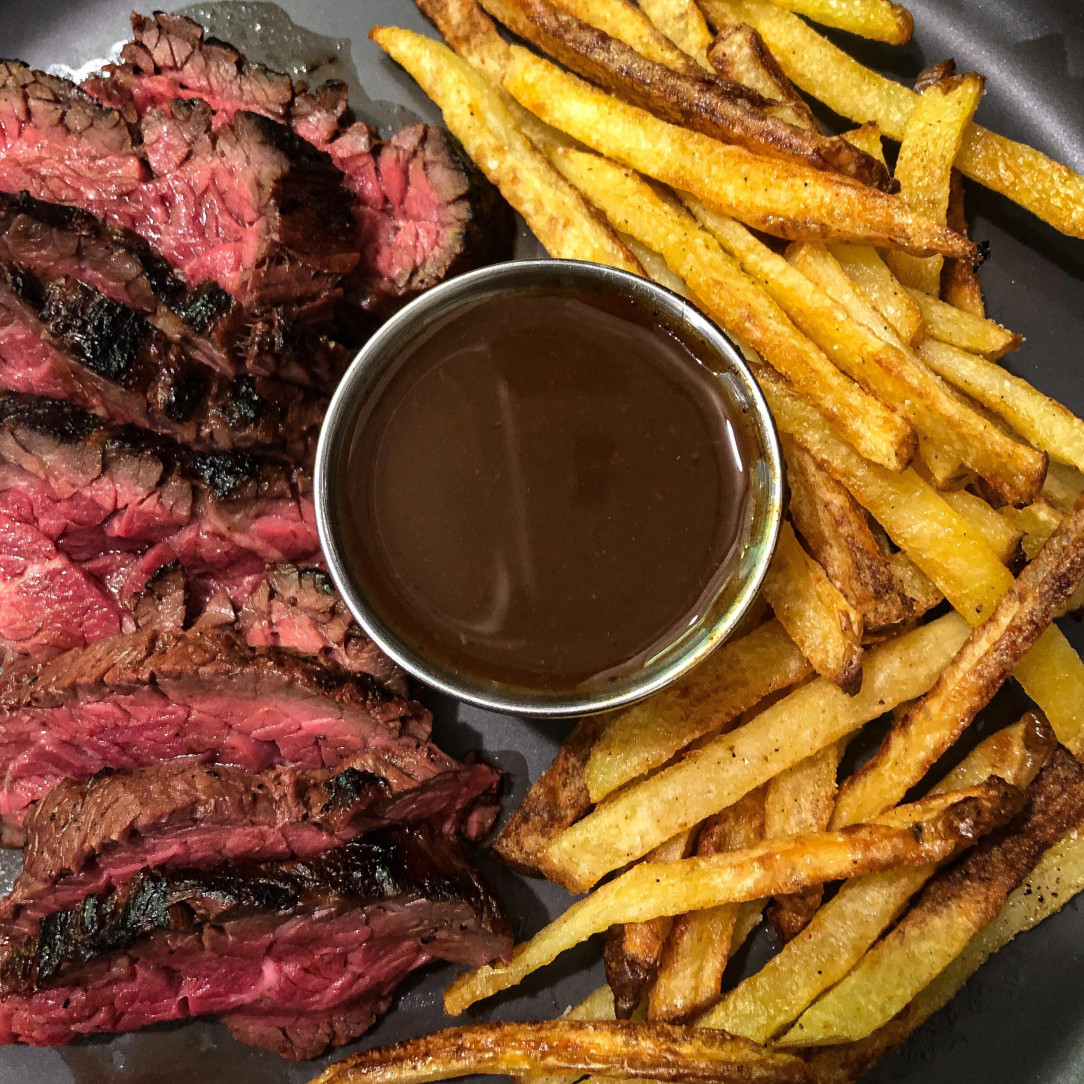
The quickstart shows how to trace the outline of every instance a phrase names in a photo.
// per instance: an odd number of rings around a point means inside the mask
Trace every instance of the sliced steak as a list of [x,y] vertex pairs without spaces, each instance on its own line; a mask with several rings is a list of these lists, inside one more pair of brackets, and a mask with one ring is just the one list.
[[190,355],[231,378],[243,373],[271,376],[324,389],[332,388],[350,360],[348,351],[310,328],[297,306],[256,308],[242,305],[211,280],[190,287],[137,233],[108,223],[80,208],[44,202],[24,192],[14,195],[0,192],[0,260],[45,279],[69,278],[87,283],[109,298],[137,312]]
[[109,298],[89,284],[68,278],[43,278],[0,261],[0,389],[67,399],[114,422],[137,424],[205,450],[272,445],[286,448],[299,461],[310,459],[325,405],[324,398],[277,379],[244,375],[230,379],[185,352],[135,311]]
[[81,207],[143,236],[194,284],[209,278],[247,304],[301,303],[326,296],[358,262],[350,200],[331,158],[283,125],[261,114],[239,110],[225,123],[213,128],[211,108],[197,102],[172,101],[152,107],[135,124],[70,82],[32,70],[15,60],[0,64],[0,187],[9,192],[26,190],[38,198]]
[[355,199],[356,243],[362,257],[356,271],[347,279],[345,317],[359,334],[400,302],[453,274],[511,256],[515,222],[506,203],[444,131],[423,125],[411,127],[385,143],[369,125],[347,122],[346,87],[334,82],[312,90],[285,75],[251,63],[229,44],[205,37],[202,26],[187,17],[159,12],[152,17],[132,14],[133,40],[123,48],[118,62],[82,84],[90,94],[125,114],[134,123],[180,99],[199,99],[213,111],[215,125],[230,124],[245,109],[291,126],[296,133],[331,156]]
[[37,935],[7,942],[0,951],[0,1041],[48,1045],[66,1043],[81,1035],[132,1030],[155,1022],[216,1013],[239,1040],[294,1058],[312,1057],[365,1031],[388,1004],[396,986],[408,973],[436,959],[479,965],[509,956],[512,941],[491,894],[449,840],[414,829],[389,826],[307,861],[204,871],[144,872],[114,893],[89,898],[77,909],[48,917]]
[[488,829],[497,813],[498,772],[484,764],[449,761],[442,771],[429,762],[423,766],[429,774],[420,780],[397,770],[386,776],[356,767],[312,773],[280,767],[257,773],[230,766],[205,764],[192,757],[127,772],[101,774],[86,782],[62,781],[34,807],[26,821],[27,844],[22,872],[9,895],[0,901],[0,919],[8,930],[35,932],[43,915],[74,908],[88,895],[111,891],[145,869],[204,868],[235,861],[278,861],[309,858],[387,822],[426,825],[441,834],[476,840]]
[[166,633],[151,629],[107,638],[49,661],[15,662],[0,678],[0,759],[7,767],[0,785],[0,819],[17,829],[30,806],[63,779],[86,780],[105,768],[129,770],[190,755],[259,772],[280,764],[310,771],[336,767],[345,762],[359,767],[369,758],[383,778],[398,770],[415,779],[447,767],[450,759],[429,743],[430,715],[419,703],[397,697],[367,675],[349,673],[336,666],[275,649],[251,650],[234,631],[222,629]]

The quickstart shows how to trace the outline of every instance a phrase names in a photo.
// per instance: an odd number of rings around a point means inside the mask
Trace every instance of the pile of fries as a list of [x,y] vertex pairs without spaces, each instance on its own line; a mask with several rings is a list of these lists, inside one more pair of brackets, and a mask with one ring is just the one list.
[[[741,345],[773,410],[789,467],[789,513],[754,622],[677,685],[619,714],[581,721],[494,845],[506,863],[586,895],[501,964],[463,973],[445,992],[450,1015],[517,984],[587,938],[604,933],[607,984],[558,1022],[470,1026],[352,1058],[328,1070],[322,1081],[426,1081],[472,1072],[513,1073],[536,1084],[569,1084],[585,1076],[701,1081],[854,1081],[941,1007],[991,953],[1065,904],[1084,883],[1084,665],[1053,621],[1084,605],[1084,422],[998,364],[1022,339],[986,316],[977,269],[981,253],[967,235],[961,175],[1004,194],[1064,232],[1084,238],[1084,177],[974,123],[985,80],[940,63],[908,88],[861,66],[802,18],[892,44],[911,38],[910,14],[886,0],[620,0],[416,0],[447,42],[380,26],[370,35],[437,103],[448,126],[553,255],[605,263],[655,279],[691,298]],[[936,766],[1012,674],[1039,709],[973,747],[946,776]],[[766,914],[783,947],[758,973],[724,987],[727,961]],[[847,742],[887,712],[893,720],[872,757],[844,772]],[[840,136],[822,131],[803,93],[861,126]],[[883,136],[900,144],[892,171],[883,157]]]

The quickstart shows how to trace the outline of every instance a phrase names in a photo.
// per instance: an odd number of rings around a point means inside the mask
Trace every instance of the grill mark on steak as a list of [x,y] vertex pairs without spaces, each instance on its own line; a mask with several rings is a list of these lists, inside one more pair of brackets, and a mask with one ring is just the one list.
[[141,314],[174,344],[231,379],[241,373],[271,376],[327,390],[334,386],[350,358],[346,349],[307,326],[307,319],[320,319],[320,313],[305,315],[295,308],[243,306],[210,279],[191,288],[137,233],[105,222],[80,208],[48,203],[21,192],[16,195],[0,192],[0,259],[44,278],[71,278],[88,284],[109,298]]
[[254,650],[230,629],[193,629],[179,634],[148,630],[110,637],[47,661],[16,661],[0,677],[0,757],[8,767],[0,783],[0,814],[12,834],[19,830],[28,808],[62,779],[86,780],[104,769],[128,770],[191,755],[260,772],[278,764],[316,771],[374,756],[383,776],[398,770],[415,779],[447,769],[454,761],[428,742],[431,718],[421,704],[395,696],[368,675],[348,673],[337,666],[273,648]]
[[0,1041],[55,1045],[85,1034],[125,1030],[168,1019],[217,1013],[240,1040],[275,1049],[286,1057],[310,1057],[367,1029],[406,973],[436,958],[478,965],[509,956],[512,940],[490,892],[449,841],[411,828],[388,826],[308,861],[203,871],[146,872],[122,889],[47,920],[38,935],[4,944],[0,966]]
[[371,758],[335,771],[308,773],[281,767],[259,772],[187,759],[126,772],[101,774],[86,782],[62,781],[32,809],[25,826],[27,842],[22,871],[9,895],[0,902],[0,919],[7,931],[35,932],[43,916],[75,908],[87,895],[100,895],[128,882],[143,869],[206,868],[236,861],[260,862],[310,858],[387,822],[427,826],[441,834],[478,840],[496,816],[499,773],[482,763],[449,761],[443,770],[420,779],[395,770],[385,775],[383,765]]
[[117,423],[135,423],[205,450],[272,445],[286,447],[300,462],[310,458],[325,404],[322,398],[275,379],[244,374],[229,380],[183,351],[132,309],[117,303],[88,284],[68,278],[42,278],[0,261],[0,387],[13,391],[45,395],[73,402]]
[[142,235],[193,283],[210,278],[243,302],[275,305],[316,299],[336,290],[339,277],[357,264],[349,199],[330,157],[271,118],[241,110],[213,131],[210,110],[196,103],[170,102],[152,108],[135,125],[68,81],[33,70],[16,60],[0,63],[0,187],[12,193],[25,189],[38,198],[79,206]]

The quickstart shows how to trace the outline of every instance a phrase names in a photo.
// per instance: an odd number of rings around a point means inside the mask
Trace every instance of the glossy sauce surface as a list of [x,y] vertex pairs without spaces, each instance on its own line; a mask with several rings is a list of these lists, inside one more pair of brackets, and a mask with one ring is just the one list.
[[429,329],[400,357],[368,398],[347,444],[340,512],[345,553],[371,605],[390,628],[420,653],[473,677],[529,689],[581,690],[634,671],[693,626],[736,560],[749,496],[740,427],[724,384],[701,362],[679,328],[660,328],[657,315],[642,302],[610,295],[550,290],[489,298]]

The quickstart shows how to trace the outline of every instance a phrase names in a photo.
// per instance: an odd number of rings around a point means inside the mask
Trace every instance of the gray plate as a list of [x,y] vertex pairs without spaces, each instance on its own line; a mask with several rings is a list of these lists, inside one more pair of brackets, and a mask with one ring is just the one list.
[[[1074,903],[990,961],[955,1001],[868,1078],[881,1084],[1080,1084],[1084,1079],[1084,916]],[[867,62],[906,79],[946,55],[985,73],[991,82],[979,119],[1004,134],[1030,142],[1084,172],[1084,4],[1077,0],[908,0],[918,27],[915,43],[901,50],[842,40]],[[1028,338],[1007,366],[1084,414],[1081,350],[1084,343],[1084,242],[1062,237],[998,196],[972,189],[969,201],[976,238],[991,240],[993,257],[983,277],[991,314]],[[56,1050],[0,1049],[0,1084],[301,1084],[331,1059],[294,1066],[234,1043],[219,1025],[199,1021]],[[295,21],[333,39],[308,56],[314,61],[338,57],[330,71],[352,61],[375,104],[363,108],[377,123],[402,124],[415,117],[440,120],[420,91],[365,38],[377,21],[426,29],[410,0],[286,0],[284,6]],[[76,65],[105,55],[126,33],[130,0],[6,0],[0,7],[0,51],[41,67],[60,62]],[[449,702],[435,702],[437,739],[453,753],[480,746],[510,774],[509,808],[521,798],[528,783],[548,764],[564,728],[492,715]],[[596,948],[587,945],[485,1008],[497,1018],[523,1019],[554,1016],[602,981]],[[445,1025],[438,997],[451,972],[444,968],[409,979],[390,1014],[363,1040],[363,1045],[394,1041]],[[567,894],[553,886],[491,869],[491,878],[520,937],[531,934],[568,904]],[[223,36],[238,38],[260,25],[264,49],[284,48],[268,31],[267,11],[236,9]],[[1026,705],[1018,689],[1002,693],[975,729],[1000,725]],[[749,967],[771,949],[766,933],[735,965]],[[1082,629],[1070,621],[1065,630],[1078,647],[1084,646]],[[253,59],[265,59],[245,38]],[[535,254],[525,239],[521,254]]]

